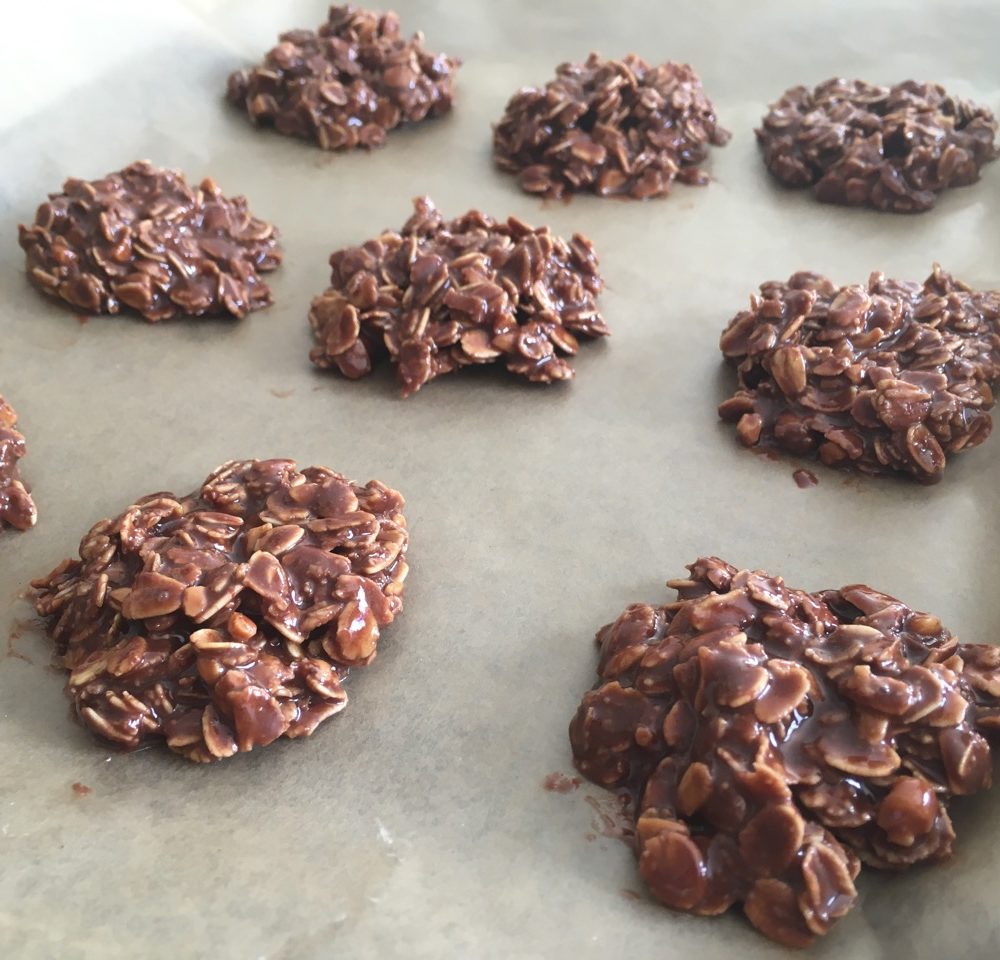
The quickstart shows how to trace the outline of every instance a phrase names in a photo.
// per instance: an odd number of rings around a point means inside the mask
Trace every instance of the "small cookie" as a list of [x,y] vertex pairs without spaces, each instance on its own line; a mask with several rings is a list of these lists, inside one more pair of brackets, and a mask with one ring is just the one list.
[[600,786],[628,788],[636,799],[638,868],[654,896],[669,907],[714,917],[738,902],[759,932],[785,945],[802,948],[826,932],[856,904],[859,861],[876,868],[897,869],[950,857],[955,834],[946,808],[951,797],[976,793],[991,786],[991,752],[985,736],[1000,734],[1000,647],[961,643],[935,618],[862,584],[814,593],[788,588],[778,576],[738,569],[714,557],[690,564],[690,577],[670,582],[679,600],[662,606],[635,603],[596,635],[601,649],[598,686],[585,695],[569,729],[577,769]]
[[603,196],[619,195],[642,199],[668,194],[675,178],[687,184],[706,184],[709,178],[697,166],[707,158],[709,145],[723,146],[731,136],[717,122],[714,107],[705,95],[698,75],[687,65],[667,63],[654,67],[632,54],[619,61],[606,60],[593,52],[584,64],[563,63],[543,89],[525,87],[512,97],[500,122],[494,128],[494,157],[499,168],[516,174],[524,191],[555,199],[567,193],[591,191]]
[[374,658],[381,630],[401,611],[408,539],[400,494],[375,480],[361,486],[324,467],[297,468],[291,460],[247,460],[224,463],[189,497],[158,493],[140,499],[114,519],[100,521],[82,538],[79,560],[67,559],[47,576],[33,582],[35,607],[45,621],[63,665],[69,672],[68,691],[84,724],[98,735],[128,748],[156,738],[192,761],[208,762],[268,744],[280,737],[303,737],[347,704],[341,683],[350,668],[365,666]]
[[454,74],[461,60],[424,50],[422,33],[408,39],[401,36],[399,19],[394,12],[382,14],[349,6],[330,6],[327,21],[316,30],[299,29],[283,33],[258,68],[233,72],[228,81],[227,99],[245,110],[254,124],[272,126],[281,133],[314,141],[325,150],[346,150],[361,146],[369,148],[382,146],[387,132],[405,123],[413,123],[449,112],[452,104]]
[[275,227],[250,215],[245,197],[227,198],[210,178],[193,189],[181,173],[142,161],[97,181],[66,180],[61,194],[53,194],[38,209],[33,226],[19,226],[19,243],[26,253],[28,278],[43,292],[88,313],[115,314],[130,307],[152,323],[177,316],[230,315],[239,318],[271,303],[271,293],[259,274],[276,268],[281,260]]
[[396,364],[404,398],[434,378],[468,365],[502,361],[509,371],[540,383],[573,378],[573,368],[559,354],[574,355],[579,348],[578,336],[592,338],[609,333],[595,303],[603,284],[591,242],[577,234],[568,242],[543,227],[533,228],[511,216],[504,224],[476,210],[447,222],[427,197],[414,200],[415,211],[399,233],[388,231],[360,246],[337,251],[331,256],[332,286],[313,301],[309,317],[316,343],[309,357],[320,368],[335,367],[350,379],[360,378],[386,352]]
[[36,507],[20,476],[18,462],[26,453],[25,438],[15,427],[18,418],[16,412],[4,398],[0,395],[0,529],[7,525],[23,531],[33,526],[37,519]]
[[886,279],[882,273],[873,273],[866,284],[840,288],[827,278],[808,272],[795,273],[787,283],[763,283],[749,308],[733,318],[719,341],[724,356],[737,367],[739,390],[719,407],[719,416],[737,424],[737,435],[745,445],[777,446],[793,454],[816,456],[828,466],[852,467],[869,474],[901,472],[928,484],[941,479],[948,457],[979,445],[992,432],[993,384],[1000,376],[1000,292],[976,292],[936,267],[924,284]]
[[981,167],[999,155],[996,142],[998,123],[988,108],[948,95],[942,86],[908,81],[890,87],[834,78],[811,89],[801,86],[790,89],[770,109],[756,132],[769,170],[781,182],[792,187],[814,186],[819,201],[898,212],[921,212],[933,206],[937,194],[949,187],[968,185],[978,180]]

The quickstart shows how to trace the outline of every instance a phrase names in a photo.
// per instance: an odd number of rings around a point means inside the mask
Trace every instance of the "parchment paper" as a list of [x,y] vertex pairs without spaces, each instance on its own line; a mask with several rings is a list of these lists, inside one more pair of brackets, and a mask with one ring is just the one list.
[[[1000,10],[994,2],[742,2],[393,0],[407,30],[424,29],[430,47],[465,57],[452,117],[391,136],[384,151],[337,156],[253,127],[221,100],[227,71],[258,59],[282,29],[320,23],[325,3],[249,0],[10,4],[0,56],[0,389],[19,411],[30,451],[22,466],[40,507],[35,531],[0,535],[0,628],[30,660],[0,659],[0,954],[13,958],[569,958],[784,957],[736,912],[714,921],[666,911],[645,896],[630,850],[595,830],[590,785],[564,795],[541,789],[548,773],[571,772],[566,726],[595,669],[594,631],[632,601],[665,599],[662,583],[702,553],[774,571],[810,590],[863,580],[937,614],[966,641],[994,641],[1000,620],[996,565],[1000,438],[954,461],[936,489],[890,480],[850,480],[817,466],[818,488],[798,490],[791,461],[773,463],[741,449],[714,410],[733,382],[716,349],[719,331],[761,281],[807,267],[855,283],[875,269],[922,280],[936,260],[973,285],[1000,286],[1000,162],[974,187],[945,194],[931,213],[913,217],[830,208],[769,181],[751,131],[769,102],[790,85],[840,74],[880,81],[927,78],[1000,109]],[[388,482],[405,492],[413,537],[404,615],[388,630],[375,665],[350,680],[350,707],[312,736],[204,769],[157,748],[124,757],[99,744],[69,718],[63,683],[20,595],[27,582],[75,551],[82,531],[151,490],[187,491],[227,458],[285,456]],[[403,403],[388,370],[354,384],[309,366],[308,300],[327,284],[329,252],[401,224],[422,192],[453,216],[473,206],[593,237],[609,287],[601,302],[614,337],[580,351],[577,381],[545,390],[486,370],[445,377]],[[271,279],[276,305],[241,322],[187,321],[150,326],[132,317],[78,319],[27,285],[14,229],[68,175],[95,178],[139,158],[182,167],[193,181],[208,174],[282,229],[287,262]],[[516,87],[548,80],[556,63],[591,51],[694,63],[734,140],[708,162],[714,183],[647,204],[580,198],[566,205],[533,200],[490,165],[490,127]],[[954,804],[959,841],[951,864],[896,876],[863,874],[859,907],[811,952],[816,957],[988,958],[998,954],[1000,794]]]

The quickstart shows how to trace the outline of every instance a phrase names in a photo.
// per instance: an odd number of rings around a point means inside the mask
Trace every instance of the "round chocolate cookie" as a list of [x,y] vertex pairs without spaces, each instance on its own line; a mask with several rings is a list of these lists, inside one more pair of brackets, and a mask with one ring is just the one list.
[[546,383],[573,378],[574,370],[563,356],[577,353],[580,336],[591,339],[609,333],[595,303],[603,285],[592,243],[579,233],[567,241],[543,227],[534,228],[512,216],[502,223],[477,210],[447,221],[427,197],[414,200],[415,211],[399,232],[389,230],[359,246],[336,251],[331,256],[331,288],[313,300],[309,316],[316,344],[309,357],[320,368],[335,368],[353,380],[367,374],[377,360],[387,354],[396,363],[403,396],[408,396],[432,379],[472,364],[504,363],[508,371],[533,381]]
[[715,916],[738,902],[760,932],[788,946],[806,946],[854,907],[860,862],[889,870],[949,857],[955,836],[946,806],[951,796],[973,794],[991,786],[991,752],[985,736],[1000,734],[1000,647],[961,643],[935,618],[861,584],[814,593],[788,588],[778,576],[738,569],[714,557],[692,563],[689,578],[670,582],[679,600],[662,606],[635,604],[597,634],[601,652],[597,686],[585,695],[569,729],[577,769],[600,786],[627,788],[636,799],[638,868],[653,894],[669,907]]
[[874,475],[898,471],[926,484],[940,481],[949,458],[983,443],[992,430],[993,385],[1000,379],[1000,292],[976,291],[936,267],[923,284],[889,279],[876,271],[866,283],[842,287],[815,273],[798,272],[785,283],[765,282],[751,299],[750,309],[736,315],[719,339],[723,355],[737,367],[739,389],[718,408],[721,418],[736,423],[738,437],[746,446],[775,446],[797,455],[813,455],[829,466],[851,468]]
[[259,274],[276,268],[281,260],[275,227],[250,215],[244,197],[227,198],[210,178],[193,189],[180,172],[138,162],[94,182],[68,178],[61,194],[53,194],[39,207],[33,225],[19,227],[19,243],[26,253],[28,278],[42,291],[88,313],[117,313],[124,308],[131,308],[151,322],[183,315],[190,316],[227,314],[238,318],[271,303],[271,293]]
[[277,45],[267,53],[261,66],[234,72],[228,80],[227,99],[245,110],[254,124],[272,126],[281,133],[315,141],[322,149],[335,150],[382,146],[389,129],[447,113],[452,105],[454,74],[461,60],[425,50],[421,33],[407,39],[401,33],[398,15],[335,5],[329,8],[328,20],[315,31],[301,28],[281,34]]
[[400,494],[375,480],[361,486],[322,466],[299,470],[291,460],[228,462],[212,473],[198,490],[184,498],[161,492],[142,498],[117,517],[99,522],[82,538],[79,560],[66,560],[45,577],[33,582],[34,600],[69,674],[68,691],[84,724],[99,735],[129,748],[156,737],[189,759],[205,763],[270,743],[279,737],[303,737],[347,704],[341,684],[349,669],[372,661],[381,630],[401,611],[408,539]]
[[783,183],[792,187],[815,186],[816,198],[825,202],[900,212],[921,212],[933,206],[937,194],[949,187],[968,185],[978,180],[981,167],[998,156],[996,119],[988,108],[951,96],[939,85],[908,81],[888,87],[833,78],[811,89],[800,85],[789,90],[770,109],[757,133],[769,171]]
[[668,63],[653,67],[634,54],[619,61],[606,60],[593,52],[584,64],[561,63],[554,79],[541,88],[524,88],[513,96],[494,132],[494,157],[499,168],[517,174],[523,190],[555,199],[567,193],[589,191],[602,195],[621,195],[641,199],[667,194],[675,178],[687,184],[705,184],[708,178],[697,166],[707,158],[709,145],[723,146],[731,136],[717,122],[713,105],[705,95],[698,75],[687,65]]

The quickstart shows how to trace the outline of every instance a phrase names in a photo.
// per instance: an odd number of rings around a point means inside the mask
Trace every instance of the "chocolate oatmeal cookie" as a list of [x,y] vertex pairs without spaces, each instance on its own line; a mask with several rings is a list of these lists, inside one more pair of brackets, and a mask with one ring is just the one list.
[[900,472],[927,484],[940,480],[949,457],[983,443],[992,430],[993,385],[1000,374],[1000,292],[975,291],[936,267],[924,284],[887,279],[882,273],[873,273],[867,284],[842,287],[815,273],[799,272],[786,283],[766,282],[751,299],[750,309],[735,316],[722,335],[720,345],[724,356],[737,367],[739,389],[718,408],[721,418],[736,423],[739,440],[749,446],[776,446],[794,454],[814,456],[829,466],[852,467],[869,474]]
[[130,308],[152,322],[180,316],[227,315],[239,318],[271,303],[271,294],[260,273],[275,269],[281,260],[275,227],[251,215],[244,197],[226,198],[212,179],[204,179],[197,188],[190,187],[181,172],[158,168],[147,162],[138,162],[96,181],[67,179],[60,194],[53,194],[39,207],[33,225],[19,227],[19,243],[26,253],[28,278],[43,292],[88,313],[114,313]]
[[788,90],[770,109],[756,133],[769,170],[781,182],[792,187],[814,186],[816,198],[824,202],[899,212],[920,212],[933,206],[937,194],[950,187],[970,185],[979,179],[981,167],[998,156],[996,120],[990,109],[950,95],[939,85],[909,81],[888,87],[835,78],[810,89],[801,85]]
[[352,380],[364,376],[385,353],[396,363],[403,396],[408,396],[433,378],[469,365],[502,362],[510,372],[544,383],[572,378],[575,371],[561,355],[576,355],[580,337],[595,338],[609,333],[595,303],[603,284],[592,243],[580,234],[567,241],[551,233],[547,227],[534,228],[513,217],[501,223],[476,209],[447,222],[428,197],[414,200],[415,212],[399,232],[387,231],[364,244],[335,252],[331,257],[331,287],[313,301],[309,317],[316,343],[309,357],[319,368],[335,368]]
[[253,124],[273,126],[280,133],[315,141],[322,149],[337,150],[383,146],[387,132],[401,125],[444,114],[452,108],[454,74],[462,62],[458,59],[424,50],[422,34],[406,39],[402,34],[396,13],[378,13],[350,6],[333,5],[329,10],[327,21],[316,30],[298,29],[281,34],[278,44],[267,53],[261,66],[234,72],[228,80],[227,99],[246,111]]
[[585,695],[569,729],[577,769],[596,784],[629,790],[636,799],[636,838],[639,869],[654,896],[669,907],[714,916],[739,903],[761,933],[788,946],[803,947],[825,933],[857,903],[855,882],[861,863],[889,870],[949,857],[955,836],[948,812],[949,799],[989,788],[992,756],[986,737],[1000,732],[1000,646],[961,643],[936,618],[862,584],[811,593],[787,587],[779,577],[736,568],[714,557],[692,563],[689,577],[670,582],[679,599],[661,606],[634,604],[596,635],[601,648],[597,687]]
[[279,737],[304,737],[347,704],[342,684],[350,668],[366,666],[374,657],[381,630],[401,611],[408,539],[400,494],[375,480],[361,486],[324,467],[297,468],[291,460],[247,460],[225,463],[188,497],[161,492],[142,498],[113,519],[99,521],[83,538],[79,553],[33,584],[35,605],[69,674],[68,689],[82,723],[100,736],[129,748],[157,738],[190,760],[208,762],[271,743]]
[[687,65],[672,63],[652,66],[633,54],[621,60],[606,60],[593,52],[584,64],[563,63],[556,69],[556,77],[543,88],[523,88],[509,100],[504,116],[494,129],[494,157],[499,168],[517,174],[522,190],[555,199],[567,193],[591,191],[603,196],[618,195],[641,199],[668,194],[674,180],[701,185],[709,180],[699,166],[707,158],[709,145],[723,146],[730,136],[719,124],[712,103],[704,94],[699,76]]

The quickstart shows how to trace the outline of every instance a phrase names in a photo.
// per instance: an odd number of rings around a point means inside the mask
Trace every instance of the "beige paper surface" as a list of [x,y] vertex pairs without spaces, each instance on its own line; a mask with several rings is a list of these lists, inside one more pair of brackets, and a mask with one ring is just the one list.
[[[124,757],[97,743],[69,717],[60,675],[47,668],[46,642],[28,627],[16,644],[31,660],[0,658],[0,955],[13,958],[546,958],[784,957],[736,912],[713,921],[670,912],[648,900],[626,846],[592,834],[591,786],[563,795],[541,789],[547,773],[571,770],[566,726],[596,664],[592,633],[632,600],[668,597],[661,583],[702,553],[782,573],[790,584],[814,589],[862,580],[937,614],[966,641],[995,641],[1000,618],[996,563],[1000,438],[954,461],[936,489],[890,480],[851,479],[817,466],[818,488],[798,490],[791,462],[771,462],[742,450],[714,410],[733,382],[716,349],[719,332],[759,282],[808,267],[854,283],[874,269],[922,280],[935,260],[972,284],[1000,287],[1000,162],[918,218],[836,209],[774,187],[759,158],[752,131],[768,102],[790,85],[840,74],[877,81],[927,78],[1000,109],[1000,7],[988,1],[837,4],[556,0],[395,0],[406,30],[424,29],[430,47],[465,57],[452,117],[391,136],[385,150],[339,157],[252,127],[221,100],[227,71],[259,58],[281,29],[321,22],[323,2],[165,1],[13,6],[0,53],[0,390],[19,411],[30,451],[22,466],[39,504],[37,529],[0,535],[0,637],[31,612],[19,592],[75,548],[88,526],[154,489],[189,490],[226,458],[284,456],[391,483],[406,495],[413,540],[404,614],[387,632],[376,663],[349,681],[350,707],[311,737],[203,769],[157,748]],[[329,252],[401,224],[422,192],[453,216],[472,206],[592,236],[609,286],[601,302],[614,336],[580,351],[577,381],[546,390],[485,370],[444,377],[403,403],[388,370],[354,384],[309,366],[308,300],[326,285]],[[15,228],[65,176],[96,177],[141,157],[214,179],[282,229],[286,264],[269,278],[277,304],[240,322],[188,321],[150,326],[131,317],[78,319],[40,296],[24,280]],[[691,61],[734,139],[708,161],[714,183],[643,204],[583,197],[563,206],[533,200],[490,165],[490,125],[516,87],[548,80],[556,63],[589,52]],[[954,804],[959,840],[953,862],[939,868],[861,877],[859,907],[811,952],[817,957],[989,958],[1000,952],[1000,794]]]

